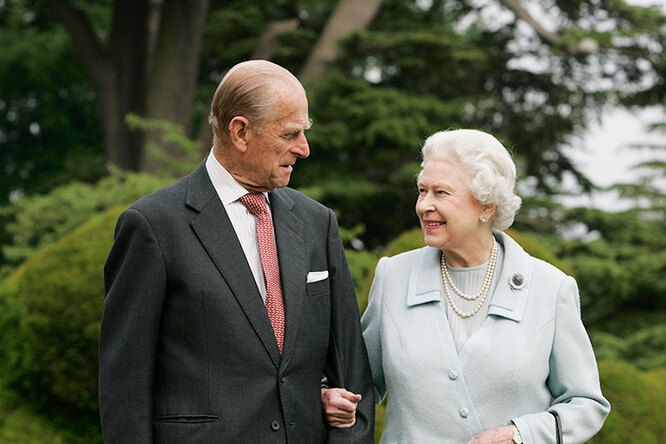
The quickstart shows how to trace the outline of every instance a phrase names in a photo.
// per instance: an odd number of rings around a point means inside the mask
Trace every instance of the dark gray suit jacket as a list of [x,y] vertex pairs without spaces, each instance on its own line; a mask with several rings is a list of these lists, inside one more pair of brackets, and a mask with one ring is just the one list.
[[[335,217],[330,209],[289,188],[277,189],[270,193],[285,305],[286,319],[284,351],[280,357],[268,315],[235,232],[203,164],[187,177],[136,202],[118,219],[114,245],[105,264],[106,294],[99,349],[99,394],[102,429],[106,443],[276,443],[373,442],[374,402],[371,376],[360,328],[358,308]],[[320,379],[324,374],[332,386],[340,386],[363,395],[357,414],[357,424],[349,429],[327,429],[320,408]],[[306,284],[307,272],[328,270],[328,279]]]

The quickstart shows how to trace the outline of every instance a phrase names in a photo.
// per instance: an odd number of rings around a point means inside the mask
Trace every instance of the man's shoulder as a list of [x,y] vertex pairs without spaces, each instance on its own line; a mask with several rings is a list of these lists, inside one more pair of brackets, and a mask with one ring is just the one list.
[[284,187],[275,190],[275,192],[283,197],[291,200],[297,206],[306,208],[310,211],[317,211],[328,212],[329,208],[324,205],[301,192],[289,187]]
[[149,194],[140,198],[132,204],[129,208],[140,212],[146,215],[165,212],[171,212],[178,208],[182,208],[185,200],[185,196],[187,188],[187,183],[189,176],[186,176],[165,187],[160,188]]

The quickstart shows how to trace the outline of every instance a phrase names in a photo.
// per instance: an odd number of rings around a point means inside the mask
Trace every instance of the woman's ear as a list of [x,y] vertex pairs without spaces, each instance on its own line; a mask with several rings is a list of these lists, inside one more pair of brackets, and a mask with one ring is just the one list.
[[489,205],[484,205],[483,210],[482,208],[481,216],[484,216],[489,220],[493,215],[496,210],[496,204],[487,204]]
[[245,117],[239,116],[235,116],[229,123],[229,132],[232,145],[241,152],[245,152],[251,136],[250,132],[249,121]]

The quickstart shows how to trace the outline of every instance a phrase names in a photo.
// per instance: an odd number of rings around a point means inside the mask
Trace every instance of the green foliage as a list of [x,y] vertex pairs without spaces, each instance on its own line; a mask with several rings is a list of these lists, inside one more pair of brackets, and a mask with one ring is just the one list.
[[179,176],[186,175],[195,169],[201,161],[201,156],[199,142],[188,138],[183,127],[164,120],[143,118],[135,114],[130,113],[125,118],[126,123],[130,129],[137,129],[147,131],[157,131],[161,137],[162,143],[167,144],[172,144],[179,148],[183,156],[176,157],[171,155],[153,143],[149,143],[147,148],[147,154],[155,158]]
[[3,282],[0,288],[0,372],[2,382],[22,395],[24,401],[38,409],[55,408],[62,413],[80,417],[83,430],[95,429],[90,424],[97,424],[97,347],[103,304],[103,265],[113,241],[113,228],[119,214],[126,206],[122,205],[113,208],[98,216],[44,249],[23,264]]
[[[637,148],[649,148],[655,151],[655,158],[636,165],[642,175],[634,184],[619,184],[609,187],[609,191],[620,191],[621,197],[634,201],[634,207],[624,211],[609,212],[593,208],[565,208],[550,202],[539,202],[536,198],[528,199],[527,210],[521,211],[516,221],[523,231],[537,231],[531,236],[574,270],[581,290],[582,313],[587,325],[596,328],[607,319],[618,318],[617,313],[632,313],[643,309],[642,315],[634,317],[636,321],[646,317],[644,312],[660,313],[666,310],[666,282],[663,278],[666,274],[666,195],[662,186],[666,170],[663,158],[657,157],[666,147],[657,145],[648,146],[638,145]],[[622,330],[602,328],[605,332],[625,337],[640,328],[628,330],[614,321],[613,326]],[[651,130],[664,130],[666,123],[652,124]]]
[[367,274],[360,291],[357,291],[357,297],[361,313],[367,308],[370,289],[374,278],[374,271],[378,262],[381,257],[391,257],[400,253],[425,246],[423,234],[421,229],[414,229],[405,232],[389,243],[379,256],[375,256],[371,270]]
[[602,391],[611,404],[611,412],[602,429],[590,442],[608,444],[641,443],[660,443],[666,441],[666,424],[663,420],[663,413],[666,408],[666,368],[647,373],[642,372],[631,365],[620,361],[605,361],[599,363]]
[[364,280],[367,275],[375,265],[376,254],[367,250],[355,248],[354,245],[358,246],[362,244],[358,238],[359,235],[363,233],[365,229],[361,224],[352,229],[340,228],[340,233],[341,239],[345,247],[345,252],[355,289],[357,295],[361,291]]
[[31,443],[34,444],[65,444],[68,442],[56,428],[45,418],[31,411],[19,402],[9,393],[4,390],[0,390],[0,442],[11,444]]
[[66,415],[56,409],[50,409],[38,411],[31,408],[15,393],[0,387],[0,443],[9,444],[101,444],[103,440],[97,423],[93,423],[91,418],[74,417]]
[[[363,250],[357,250],[346,248],[345,252],[354,284],[358,300],[360,301],[366,276],[373,270],[377,260],[377,255],[371,251]],[[362,308],[364,309],[367,304],[367,301]]]
[[380,405],[375,405],[375,433],[374,437],[375,437],[374,441],[378,444],[380,440],[383,430],[385,422],[386,408],[386,402],[384,402]]
[[653,370],[666,366],[666,326],[666,311],[659,311],[655,312],[624,312],[605,322],[591,328],[589,333],[598,360],[620,360],[630,362],[636,367],[642,370]]
[[648,212],[637,209],[616,213],[608,213],[594,209],[578,208],[566,212],[566,220],[581,223],[599,237],[591,242],[584,239],[567,241],[561,240],[556,244],[554,253],[576,270],[581,290],[581,301],[584,308],[583,312],[586,320],[592,322],[602,319],[622,310],[654,310],[666,308],[666,281],[662,278],[666,273],[666,212],[654,210]]
[[306,85],[311,105],[310,112],[315,125],[307,133],[312,151],[310,158],[298,163],[292,179],[293,185],[316,195],[320,200],[338,211],[342,225],[347,227],[362,224],[373,229],[364,232],[363,240],[371,248],[381,245],[404,230],[413,227],[416,221],[413,209],[415,198],[415,177],[418,170],[418,153],[425,136],[461,120],[462,104],[454,100],[443,101],[431,96],[414,96],[394,88],[378,88],[361,79],[333,77],[323,81],[312,81]]
[[0,276],[7,273],[10,269],[30,257],[41,248],[52,243],[93,216],[104,210],[120,203],[131,202],[161,187],[173,182],[174,178],[159,178],[148,174],[125,172],[113,168],[110,176],[102,179],[93,185],[76,182],[61,186],[44,195],[25,197],[10,205],[0,208],[0,217],[7,240],[0,244],[1,257],[0,266]]

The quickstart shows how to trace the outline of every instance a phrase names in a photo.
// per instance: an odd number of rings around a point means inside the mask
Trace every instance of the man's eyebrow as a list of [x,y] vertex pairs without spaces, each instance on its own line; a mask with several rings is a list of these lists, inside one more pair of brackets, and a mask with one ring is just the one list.
[[284,125],[283,131],[286,133],[304,131],[309,129],[312,127],[313,123],[312,119],[309,118],[307,122],[304,126],[299,124],[289,124],[285,126]]

